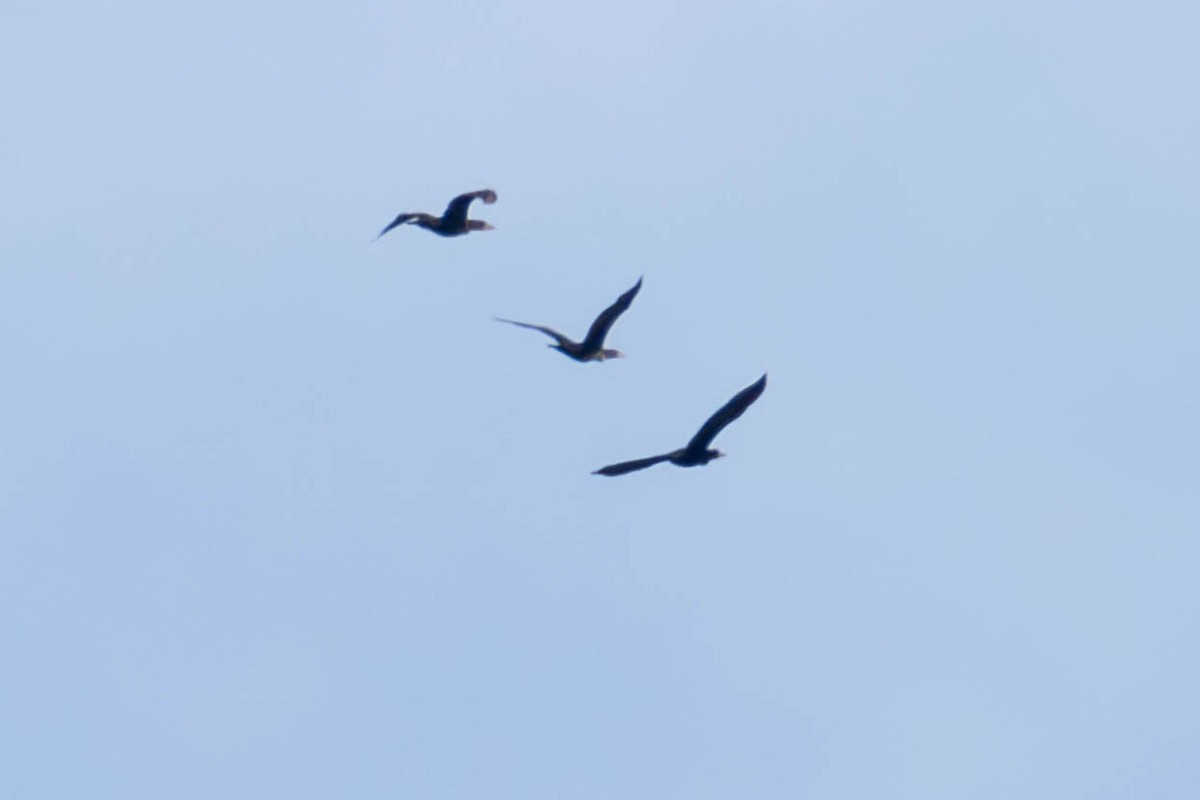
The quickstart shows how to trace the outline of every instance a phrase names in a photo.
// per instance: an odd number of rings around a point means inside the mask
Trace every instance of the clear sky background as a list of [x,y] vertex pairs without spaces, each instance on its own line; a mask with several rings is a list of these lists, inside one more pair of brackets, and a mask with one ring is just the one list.
[[[1194,797],[1200,781],[1200,6],[1193,2],[683,2],[45,3],[16,0],[0,11],[0,365],[0,796],[17,799],[567,798],[1078,799]],[[590,470],[683,445],[709,413],[767,370],[764,397],[716,441],[730,456],[697,470],[665,466],[611,480]],[[645,288],[609,338],[628,359],[581,366],[549,350],[542,335],[492,322],[492,314],[552,325],[575,335],[642,274]],[[487,186],[500,202],[472,209],[497,230],[446,240],[410,227],[370,241],[399,210],[441,211],[451,195]]]

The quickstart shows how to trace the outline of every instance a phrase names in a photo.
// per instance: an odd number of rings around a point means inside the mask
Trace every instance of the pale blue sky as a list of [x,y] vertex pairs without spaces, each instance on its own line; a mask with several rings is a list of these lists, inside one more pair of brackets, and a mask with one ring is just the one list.
[[[1107,3],[655,2],[49,4],[17,1],[0,10],[0,261],[0,720],[0,797],[25,799],[506,798],[1133,799],[1191,797],[1200,783],[1200,275],[1200,8],[1191,2]],[[766,370],[765,396],[717,440],[729,456],[699,470],[665,466],[613,480],[589,475],[596,467],[681,446],[710,412]],[[490,321],[500,314],[578,333],[641,274],[646,285],[609,339],[628,359],[581,366],[547,349],[541,336]],[[440,210],[456,192],[492,186],[500,202],[475,210],[497,230],[448,241],[411,228],[370,240],[399,210]]]

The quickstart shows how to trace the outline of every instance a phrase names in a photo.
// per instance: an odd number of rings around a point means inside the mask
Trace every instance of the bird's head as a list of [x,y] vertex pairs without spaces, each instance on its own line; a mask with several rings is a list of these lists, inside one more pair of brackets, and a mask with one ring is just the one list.
[[596,355],[595,360],[601,361],[609,359],[624,358],[625,354],[621,351],[614,349],[601,349]]

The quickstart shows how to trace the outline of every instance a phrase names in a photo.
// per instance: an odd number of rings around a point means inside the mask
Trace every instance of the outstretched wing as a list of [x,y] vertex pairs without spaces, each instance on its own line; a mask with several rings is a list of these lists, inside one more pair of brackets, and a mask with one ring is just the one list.
[[665,461],[670,458],[670,454],[665,454],[656,456],[623,462],[607,466],[593,472],[592,474],[611,476],[617,476],[646,468]]
[[585,338],[581,344],[581,348],[586,352],[600,349],[611,327],[619,316],[629,308],[642,285],[642,278],[639,278],[638,282],[629,290],[624,293],[597,317],[589,329]]
[[765,389],[767,377],[765,373],[758,381],[740,391],[708,419],[687,445],[686,449],[693,452],[707,450],[713,440],[723,428],[742,415],[745,410],[759,398]]
[[497,195],[492,189],[485,189],[462,194],[454,198],[448,205],[442,217],[443,225],[451,229],[459,228],[465,226],[469,207],[474,200],[478,199],[487,204],[495,203]]
[[553,338],[562,346],[574,343],[571,340],[560,333],[551,328],[497,317],[493,317],[494,320],[541,332]]
[[423,216],[427,217],[430,215],[418,213],[401,213],[379,233],[376,239],[381,237],[390,231],[399,226],[418,219]]

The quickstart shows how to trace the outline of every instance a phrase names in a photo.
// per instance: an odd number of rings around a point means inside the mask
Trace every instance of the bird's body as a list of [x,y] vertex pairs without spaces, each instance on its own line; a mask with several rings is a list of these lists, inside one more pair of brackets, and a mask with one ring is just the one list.
[[498,321],[541,332],[555,339],[557,343],[548,346],[579,362],[598,361],[623,357],[623,353],[618,350],[604,348],[603,344],[609,330],[619,316],[629,308],[642,285],[642,278],[629,290],[624,293],[595,319],[583,341],[575,342],[552,328],[501,318],[494,318]]
[[494,227],[481,220],[468,220],[467,215],[470,204],[477,199],[488,205],[496,202],[497,194],[493,190],[485,189],[459,195],[452,200],[441,217],[421,212],[399,214],[395,219],[380,232],[377,239],[400,225],[412,224],[442,236],[449,237],[463,235],[471,231],[490,230]]
[[701,466],[724,455],[721,451],[711,448],[711,443],[723,428],[742,415],[746,409],[758,399],[765,389],[767,377],[765,373],[759,380],[739,392],[707,420],[686,446],[665,454],[610,465],[597,470],[593,474],[616,476],[643,469],[666,461],[678,466],[685,467]]

